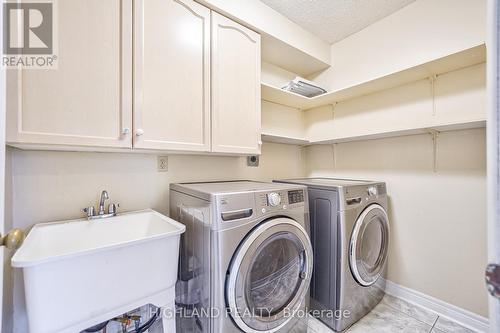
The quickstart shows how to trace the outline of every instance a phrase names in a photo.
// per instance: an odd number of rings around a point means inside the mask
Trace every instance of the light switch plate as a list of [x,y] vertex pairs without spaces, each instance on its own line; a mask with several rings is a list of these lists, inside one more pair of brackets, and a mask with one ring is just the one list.
[[247,156],[247,166],[254,167],[258,167],[259,165],[259,156],[255,155],[251,155],[253,156]]
[[157,166],[158,172],[164,172],[168,171],[168,156],[158,156],[157,162]]

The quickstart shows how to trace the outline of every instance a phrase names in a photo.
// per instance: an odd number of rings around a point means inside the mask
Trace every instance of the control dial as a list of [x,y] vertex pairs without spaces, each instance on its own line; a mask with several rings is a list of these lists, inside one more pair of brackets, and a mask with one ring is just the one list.
[[274,192],[267,195],[268,203],[270,206],[275,207],[281,204],[281,197],[279,193]]
[[377,188],[373,186],[371,187],[369,187],[368,190],[368,195],[370,196],[374,196],[378,194]]

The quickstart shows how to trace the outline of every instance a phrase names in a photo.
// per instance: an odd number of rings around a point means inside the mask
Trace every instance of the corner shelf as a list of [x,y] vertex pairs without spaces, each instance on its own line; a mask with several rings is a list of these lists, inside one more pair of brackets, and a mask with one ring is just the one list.
[[281,135],[266,133],[262,133],[261,135],[262,141],[267,142],[286,144],[299,145],[308,145],[310,142],[304,138],[294,137]]
[[266,83],[262,82],[261,85],[261,96],[262,100],[263,100],[295,108],[302,109],[306,109],[309,107],[311,98],[306,97],[295,93],[284,90]]
[[305,110],[338,102],[384,90],[437,75],[449,72],[482,63],[486,61],[486,48],[484,43],[441,58],[400,71],[388,74],[371,80],[333,91],[311,98],[306,97],[290,92],[281,89],[265,83],[261,83],[261,89],[262,99],[267,101]]

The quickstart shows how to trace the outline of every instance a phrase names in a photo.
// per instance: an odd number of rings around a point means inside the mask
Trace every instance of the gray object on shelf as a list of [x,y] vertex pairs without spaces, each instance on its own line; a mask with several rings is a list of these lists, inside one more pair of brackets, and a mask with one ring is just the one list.
[[286,86],[282,87],[283,90],[289,91],[309,98],[317,96],[326,93],[326,90],[318,86],[314,83],[300,77],[296,77],[295,79],[289,82]]

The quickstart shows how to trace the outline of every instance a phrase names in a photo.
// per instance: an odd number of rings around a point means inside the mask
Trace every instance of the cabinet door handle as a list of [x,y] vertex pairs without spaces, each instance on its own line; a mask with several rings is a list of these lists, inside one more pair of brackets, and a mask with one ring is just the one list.
[[128,127],[124,127],[126,128],[123,128],[122,133],[122,135],[126,135],[130,133],[130,129]]
[[136,132],[136,136],[142,136],[144,134],[144,130],[142,129],[137,129]]

